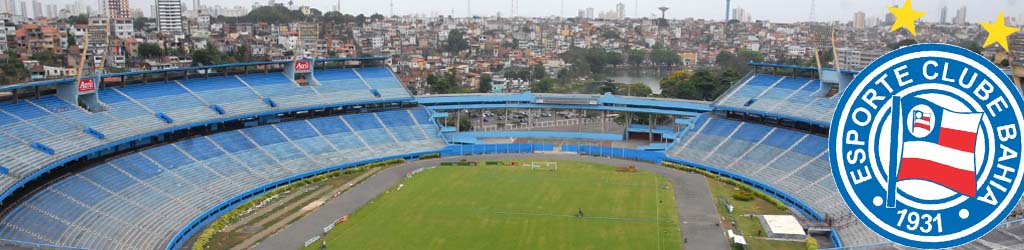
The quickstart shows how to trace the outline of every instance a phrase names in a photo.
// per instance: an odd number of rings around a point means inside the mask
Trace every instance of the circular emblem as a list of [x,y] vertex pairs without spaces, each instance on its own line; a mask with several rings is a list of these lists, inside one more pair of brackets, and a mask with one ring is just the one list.
[[1024,122],[1020,105],[1021,95],[1010,79],[991,62],[977,54],[956,46],[941,44],[918,44],[893,51],[876,60],[858,74],[842,94],[830,127],[829,150],[832,173],[840,193],[854,214],[873,231],[894,242],[913,248],[945,248],[958,246],[980,238],[1004,220],[1018,202],[1022,194],[1021,183],[1024,172],[1019,155],[1022,149],[1021,126]]

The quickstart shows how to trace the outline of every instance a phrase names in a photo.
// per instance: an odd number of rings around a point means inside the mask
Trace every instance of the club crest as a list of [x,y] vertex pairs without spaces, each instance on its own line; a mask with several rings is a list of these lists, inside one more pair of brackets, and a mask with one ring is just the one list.
[[977,54],[956,46],[941,44],[919,44],[898,49],[879,58],[859,73],[842,95],[831,124],[829,142],[830,165],[839,192],[854,214],[873,231],[894,242],[913,248],[944,248],[958,246],[980,238],[1004,220],[1020,200],[1022,173],[1019,154],[1021,150],[1020,126],[1024,121],[1020,107],[1021,95],[1010,79],[991,62]]

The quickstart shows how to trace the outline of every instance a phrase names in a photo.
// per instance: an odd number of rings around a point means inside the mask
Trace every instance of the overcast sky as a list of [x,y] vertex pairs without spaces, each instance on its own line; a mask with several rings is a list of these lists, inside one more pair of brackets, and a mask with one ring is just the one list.
[[[658,12],[657,7],[664,6],[671,8],[666,15],[671,18],[680,19],[687,18],[724,19],[725,11],[725,0],[715,1],[705,0],[519,0],[518,16],[576,16],[578,10],[593,6],[596,15],[601,12],[614,10],[616,3],[625,3],[627,17],[649,17]],[[390,13],[388,1],[393,1],[395,14],[439,14],[461,16],[467,16],[467,3],[471,2],[470,9],[474,15],[494,16],[500,11],[504,17],[509,14],[512,0],[340,0],[342,12],[355,14],[362,13]],[[1000,11],[1005,11],[1007,16],[1020,18],[1024,13],[1024,0],[914,0],[914,8],[928,14],[923,18],[927,21],[938,21],[941,6],[948,6],[948,18],[952,19],[957,8],[967,5],[969,22],[993,21]],[[768,20],[776,22],[789,22],[810,20],[811,5],[812,0],[732,0],[732,8],[743,8],[757,20]],[[851,20],[854,12],[863,11],[870,17],[880,17],[887,13],[885,6],[893,4],[902,4],[904,0],[816,0],[815,16],[817,21],[828,21],[832,20],[847,21]],[[339,0],[294,0],[296,5],[307,5],[326,11],[332,10]],[[224,0],[201,0],[203,5],[215,5],[230,6],[243,4],[251,7],[252,1]],[[155,0],[129,0],[133,8],[143,8],[147,13]],[[191,6],[193,0],[182,0],[186,5]],[[97,0],[83,0],[91,3]],[[289,0],[276,0],[285,3]],[[268,0],[261,0],[263,5]]]

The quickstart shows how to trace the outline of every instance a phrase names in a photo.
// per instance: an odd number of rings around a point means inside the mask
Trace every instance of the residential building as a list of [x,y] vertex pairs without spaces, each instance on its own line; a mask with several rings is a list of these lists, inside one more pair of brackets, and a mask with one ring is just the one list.
[[157,0],[156,13],[156,18],[158,22],[158,28],[161,33],[179,34],[183,33],[182,14],[182,6],[180,0]]

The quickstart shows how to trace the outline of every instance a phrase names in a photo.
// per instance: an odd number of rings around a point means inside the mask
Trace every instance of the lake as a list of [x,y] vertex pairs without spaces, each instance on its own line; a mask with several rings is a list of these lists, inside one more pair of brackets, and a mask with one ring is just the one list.
[[650,87],[654,94],[661,94],[660,82],[663,77],[672,71],[660,70],[614,70],[602,77],[611,80],[617,83],[624,83],[624,84],[640,82]]

